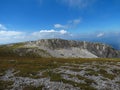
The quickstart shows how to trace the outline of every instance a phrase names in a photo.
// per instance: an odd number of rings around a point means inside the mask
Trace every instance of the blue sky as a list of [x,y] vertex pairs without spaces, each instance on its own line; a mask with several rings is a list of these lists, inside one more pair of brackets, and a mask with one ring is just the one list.
[[[102,42],[110,44],[115,46],[120,47],[120,40],[119,42],[120,34],[120,0],[0,0],[0,44],[18,42],[30,40],[35,40],[43,38],[57,38],[74,39],[92,41]],[[108,38],[113,38],[111,39]]]

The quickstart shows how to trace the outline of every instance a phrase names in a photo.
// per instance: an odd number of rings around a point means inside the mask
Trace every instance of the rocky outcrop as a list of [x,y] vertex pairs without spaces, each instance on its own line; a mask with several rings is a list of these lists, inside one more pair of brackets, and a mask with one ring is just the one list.
[[[81,41],[68,40],[60,39],[40,39],[42,40],[34,41],[27,42],[20,44],[16,44],[6,45],[5,47],[9,48],[9,50],[11,50],[16,54],[20,56],[32,56],[33,54],[33,56],[48,57],[69,58],[73,57],[71,58],[99,58],[97,57],[104,58],[120,58],[120,51],[115,50],[115,49],[108,45],[100,43],[96,43]],[[1,46],[0,48],[1,50]],[[3,46],[2,47],[3,49]]]
[[110,46],[105,44],[100,43],[96,43],[81,41],[68,40],[58,39],[43,39],[41,40],[30,42],[27,43],[26,46],[31,47],[29,46],[39,47],[39,48],[47,50],[48,52],[52,54],[52,56],[59,57],[75,57],[90,58],[94,58],[98,57],[105,58],[116,58],[120,57],[120,52],[116,50]]

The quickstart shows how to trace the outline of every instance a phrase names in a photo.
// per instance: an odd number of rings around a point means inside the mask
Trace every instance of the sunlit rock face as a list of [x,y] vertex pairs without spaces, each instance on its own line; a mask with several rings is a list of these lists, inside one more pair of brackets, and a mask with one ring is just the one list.
[[51,54],[52,56],[57,57],[75,57],[90,58],[102,57],[105,58],[113,58],[120,57],[120,52],[116,50],[110,46],[105,44],[100,43],[96,43],[81,41],[66,40],[62,39],[44,39],[40,40],[31,42],[29,42],[25,45],[29,47],[31,46],[40,48],[45,50]]
[[25,42],[21,43],[5,45],[0,46],[0,55],[3,54],[1,55],[6,55],[6,53],[11,55],[14,54],[12,55],[22,56],[26,56],[43,57],[49,57],[66,58],[119,58],[120,56],[120,51],[115,50],[115,49],[108,45],[100,43],[95,43],[83,41],[66,40],[62,39],[41,39],[41,40]]

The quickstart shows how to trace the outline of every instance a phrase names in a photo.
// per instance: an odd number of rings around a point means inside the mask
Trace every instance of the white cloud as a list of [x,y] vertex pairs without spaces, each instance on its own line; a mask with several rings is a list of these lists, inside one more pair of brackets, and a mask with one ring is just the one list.
[[19,42],[33,40],[41,39],[50,38],[65,38],[66,36],[66,38],[70,36],[70,34],[65,30],[64,29],[60,30],[56,30],[52,29],[48,30],[42,30],[35,32],[30,33],[17,31],[15,30],[7,30],[9,29],[4,30],[2,30],[6,28],[2,27],[5,25],[0,24],[0,45],[2,42],[2,44],[4,43],[8,43]]
[[34,35],[35,34],[39,34],[52,33],[62,34],[66,34],[69,33],[65,30],[62,30],[58,31],[53,29],[49,30],[40,30],[39,32],[35,32],[31,33]]
[[37,32],[33,32],[32,35],[33,39],[37,39],[50,38],[61,38],[66,37],[70,35],[66,30],[61,30],[57,31],[57,30],[52,29],[50,30],[41,30]]
[[[13,42],[17,42],[18,41],[19,42],[19,41],[24,41],[25,38],[24,38],[25,36],[24,32],[16,31],[15,30],[8,30],[4,25],[0,24],[0,43],[13,43]],[[23,39],[24,38],[24,39]]]
[[64,25],[58,24],[54,24],[54,27],[57,28],[66,28],[66,26]]
[[7,29],[4,25],[0,24],[0,30],[6,30]]
[[1,32],[0,30],[0,37],[3,36],[17,36],[22,34],[22,32],[14,31],[6,31],[2,30]]
[[51,33],[56,32],[56,31],[52,29],[50,30],[40,30],[40,33]]
[[[65,30],[61,30],[59,31],[52,29],[50,30],[41,30],[38,32],[33,32],[32,35],[39,35],[37,36],[41,35],[42,37],[42,34],[47,34],[45,35],[50,34],[49,36],[53,34],[57,34],[61,35],[69,33]],[[43,36],[43,38],[44,38],[44,37]]]
[[104,33],[100,33],[96,36],[99,37],[105,36],[104,35]]
[[66,4],[70,7],[72,7],[83,8],[87,7],[95,2],[97,0],[61,0],[62,2]]
[[0,31],[0,44],[3,43],[1,44],[10,43],[19,42],[27,40],[26,39],[26,37],[24,32],[15,31],[11,31],[7,30],[5,31]]
[[80,23],[81,23],[81,19],[77,18],[79,19],[70,20],[67,22],[68,23],[64,25],[60,24],[54,24],[54,28],[61,28],[59,29],[63,28],[61,29],[66,29],[70,28],[75,27]]
[[58,31],[61,33],[59,34],[67,34],[67,31],[63,30]]

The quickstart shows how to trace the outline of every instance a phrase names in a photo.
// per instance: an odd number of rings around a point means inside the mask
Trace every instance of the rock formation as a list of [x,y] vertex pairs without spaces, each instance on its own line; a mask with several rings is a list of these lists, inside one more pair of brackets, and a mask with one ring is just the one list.
[[13,44],[5,45],[0,46],[0,55],[4,52],[2,51],[6,52],[6,50],[1,50],[4,48],[8,49],[9,53],[14,53],[19,56],[32,56],[49,57],[66,58],[119,58],[120,56],[120,51],[116,50],[110,46],[105,44],[100,43],[96,43],[81,41],[68,40],[60,39],[40,39],[42,40],[34,41],[33,41],[22,43]]

